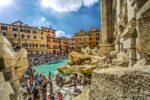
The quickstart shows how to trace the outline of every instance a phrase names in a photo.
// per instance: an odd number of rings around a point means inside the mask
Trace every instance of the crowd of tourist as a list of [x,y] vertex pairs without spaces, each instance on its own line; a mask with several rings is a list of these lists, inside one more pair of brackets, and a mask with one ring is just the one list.
[[36,66],[44,64],[51,62],[52,62],[65,59],[69,56],[65,53],[63,54],[29,54],[28,57],[29,65],[32,66]]
[[35,71],[32,67],[44,64],[51,62],[62,60],[67,58],[69,56],[66,54],[29,54],[28,56],[29,66],[30,66],[28,70],[26,72],[21,81],[21,91],[23,95],[24,99],[25,100],[63,100],[63,97],[61,92],[54,93],[54,90],[55,86],[62,87],[63,87],[63,79],[58,73],[55,77],[55,81],[53,78],[55,76],[53,76],[50,71],[49,74],[48,78],[47,78],[43,75],[42,74]]
[[[66,54],[31,54],[27,56],[29,57],[28,58],[30,66],[27,70],[22,79],[21,80],[21,92],[24,100],[66,100],[64,99],[66,96],[60,90],[65,86],[64,84],[65,80],[64,78],[59,75],[61,74],[57,74],[54,76],[50,71],[48,77],[46,77],[40,73],[35,71],[34,68],[31,67],[36,66],[43,64],[60,60],[66,59],[69,56]],[[74,74],[73,82],[73,86],[75,90],[76,89],[77,83],[77,74]],[[68,99],[67,100],[71,100],[69,99]]]
[[[54,85],[56,85],[61,88],[62,86],[63,88],[63,82],[62,77],[58,74],[56,75],[55,80],[53,80],[51,72],[49,74],[48,78],[47,78],[41,74],[36,72],[31,68],[29,68],[26,72],[24,76],[21,81],[21,91],[23,95],[24,99],[25,100],[63,100],[63,96],[61,92],[52,91],[54,90]],[[55,83],[57,84],[54,84]]]

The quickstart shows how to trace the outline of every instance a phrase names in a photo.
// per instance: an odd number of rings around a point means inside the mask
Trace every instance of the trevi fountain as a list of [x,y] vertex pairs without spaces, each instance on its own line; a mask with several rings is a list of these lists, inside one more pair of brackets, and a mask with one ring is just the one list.
[[[150,0],[101,0],[102,26],[101,40],[98,48],[90,49],[89,47],[85,48],[82,48],[81,52],[72,51],[69,55],[69,61],[68,65],[62,66],[56,70],[65,75],[70,75],[64,78],[64,85],[73,85],[72,76],[74,73],[78,74],[77,82],[79,86],[86,82],[82,92],[72,97],[72,100],[150,100]],[[22,100],[20,89],[20,80],[24,74],[25,70],[28,68],[27,53],[26,49],[21,49],[17,52],[13,51],[9,41],[1,34],[0,35],[0,82],[0,100]]]

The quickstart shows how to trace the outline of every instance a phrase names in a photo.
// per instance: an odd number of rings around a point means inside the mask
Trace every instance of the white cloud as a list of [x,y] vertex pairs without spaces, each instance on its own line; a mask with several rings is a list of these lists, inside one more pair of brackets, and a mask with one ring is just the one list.
[[43,26],[48,27],[52,24],[44,17],[39,17],[41,18],[34,18],[36,19],[32,21],[31,24],[31,25],[40,27]]
[[16,10],[20,10],[20,7],[19,6],[15,4],[16,5],[13,5]]
[[74,12],[79,10],[82,6],[89,7],[93,5],[99,1],[100,0],[41,0],[41,3],[42,7],[49,8],[57,12],[61,12],[59,13],[64,12]]
[[98,0],[83,0],[84,6],[85,6],[89,7],[98,2]]
[[67,34],[63,31],[59,31],[61,30],[57,31],[56,32],[56,37],[61,37],[66,35]]
[[17,7],[17,10],[20,10],[20,7]]
[[43,23],[46,19],[44,17],[41,17],[40,19]]
[[7,7],[13,5],[13,0],[0,0],[0,9],[5,8],[3,7]]
[[56,37],[71,37],[71,36],[67,34],[63,31],[62,30],[58,30],[57,32],[56,30]]

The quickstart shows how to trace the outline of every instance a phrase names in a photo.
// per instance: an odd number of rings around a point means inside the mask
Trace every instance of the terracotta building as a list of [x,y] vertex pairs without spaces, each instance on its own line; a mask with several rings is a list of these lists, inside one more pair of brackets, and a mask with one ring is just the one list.
[[79,31],[81,32],[76,33],[74,37],[75,41],[75,51],[76,51],[80,52],[81,50],[81,48],[85,48],[89,46],[89,36],[88,32],[81,30]]
[[68,52],[75,51],[75,39],[73,38],[68,38]]
[[59,37],[60,47],[60,53],[68,53],[68,38],[64,37]]
[[98,28],[91,28],[89,32],[88,31],[89,35],[89,47],[93,49],[94,47],[98,47],[98,45],[101,41],[100,29]]
[[51,29],[53,28],[42,27],[42,31],[45,31],[47,34],[47,53],[54,53],[55,55],[56,51],[55,48],[56,50],[55,45],[55,30]]
[[20,21],[17,21],[11,24],[6,24],[0,23],[0,32],[10,41],[12,46],[14,50],[19,50],[17,49],[23,48],[27,49],[27,50],[29,54],[31,53],[35,54],[40,53],[38,54],[45,53],[43,54],[47,53],[49,54],[50,53],[56,54],[57,53],[68,53],[68,38],[64,37],[55,38],[55,30],[51,28],[43,27],[40,29],[37,27],[30,26]]
[[81,50],[81,48],[91,47],[89,48],[93,49],[94,47],[98,47],[98,45],[101,40],[100,29],[96,28],[92,28],[88,31],[79,30],[81,31],[77,33],[76,33],[74,37],[75,41],[75,51],[76,51],[80,52]]
[[55,51],[57,54],[60,53],[61,42],[59,38],[55,38],[55,47],[54,45]]
[[13,48],[16,50],[18,48],[22,48],[22,47],[27,49],[28,53],[46,53],[47,49],[47,48],[46,44],[47,46],[46,32],[39,29],[40,28],[30,26],[20,21],[17,21],[11,24],[2,24],[1,22],[0,26],[0,30],[4,36],[6,36],[11,43]]
[[85,48],[88,47],[92,48],[97,47],[99,42],[100,42],[100,30],[97,28],[92,28],[88,31],[79,30],[81,31],[77,33],[76,33],[74,37],[73,38],[59,37],[56,38],[55,35],[55,30],[51,28],[43,27],[40,29],[37,27],[30,26],[20,21],[17,21],[11,24],[4,24],[0,23],[0,30],[3,35],[6,36],[11,43],[14,50],[18,50],[20,48],[26,48],[29,54],[31,53],[35,54],[37,53],[41,54],[42,53],[54,53],[52,54],[61,53],[68,53],[72,51],[81,51],[81,48]]
[[0,30],[4,36],[6,36],[11,43],[13,48],[16,50],[16,49],[23,48],[27,49],[28,53],[46,53],[47,51],[47,32],[39,29],[40,28],[30,26],[20,21],[17,21],[11,24],[2,24],[1,22],[0,26]]

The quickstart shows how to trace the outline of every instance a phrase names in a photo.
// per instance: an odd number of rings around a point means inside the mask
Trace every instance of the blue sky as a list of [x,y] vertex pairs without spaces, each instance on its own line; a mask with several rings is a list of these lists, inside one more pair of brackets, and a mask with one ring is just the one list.
[[57,36],[65,36],[70,37],[72,36],[81,29],[87,30],[92,27],[100,27],[100,2],[99,0],[0,0],[0,23],[11,23],[17,20],[20,20],[27,24],[34,26],[39,26],[37,27],[43,26],[50,27],[50,26],[57,31]]

